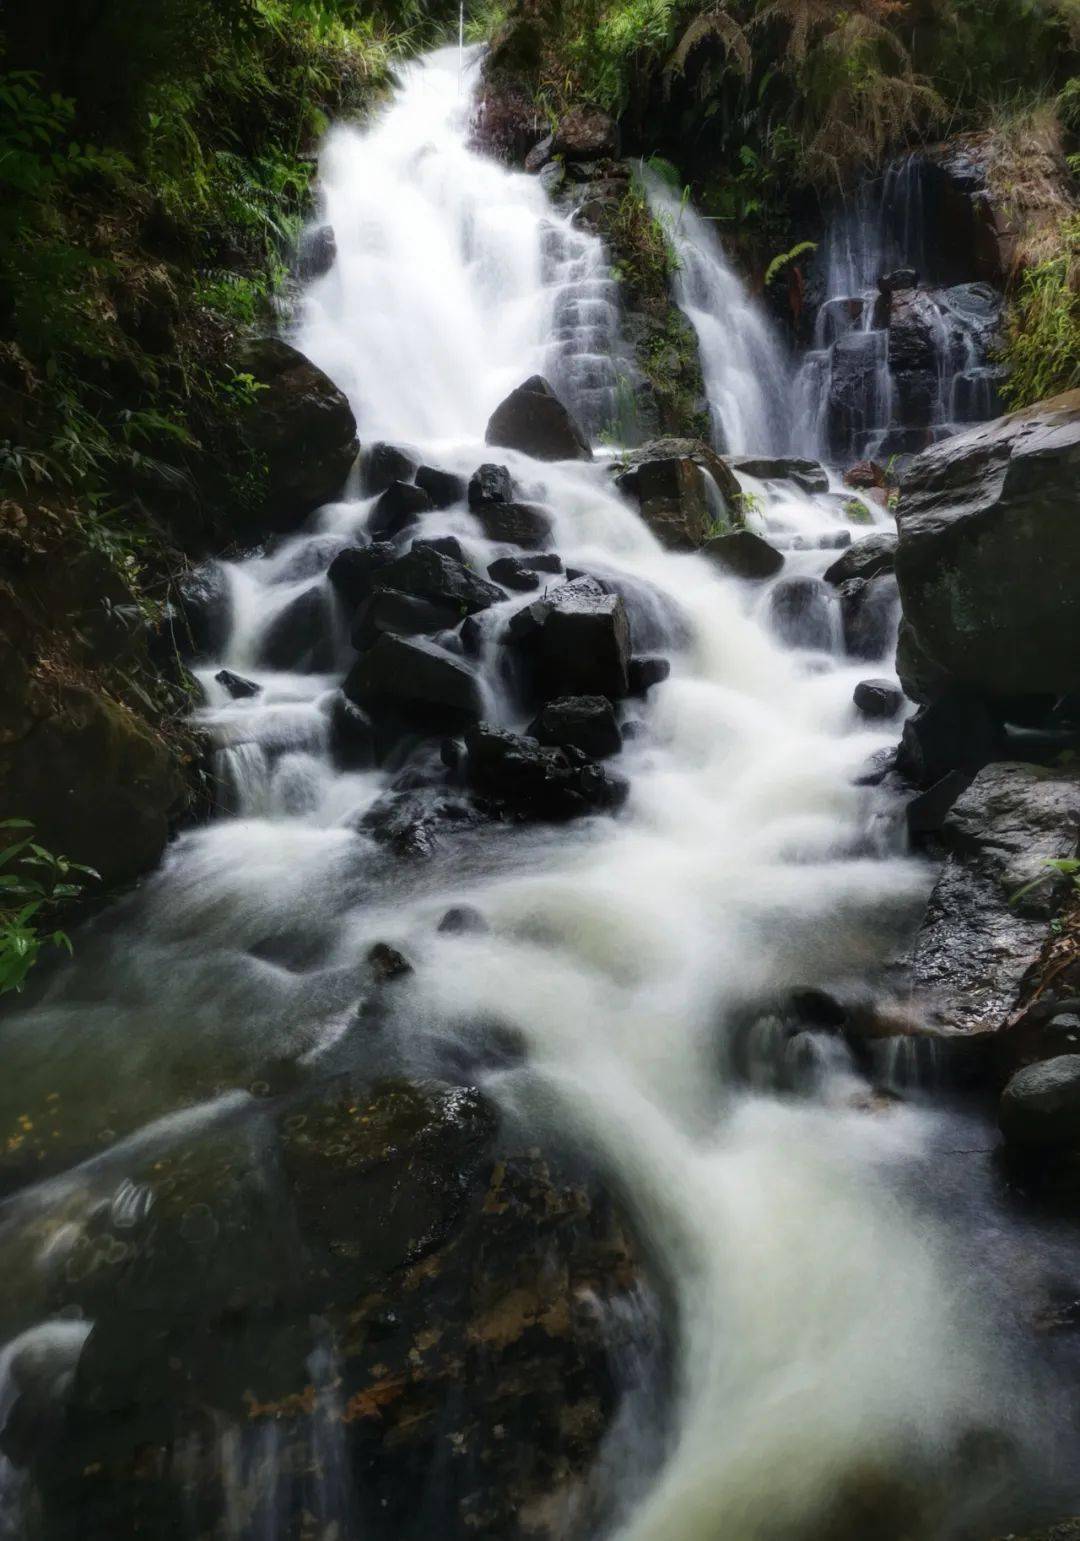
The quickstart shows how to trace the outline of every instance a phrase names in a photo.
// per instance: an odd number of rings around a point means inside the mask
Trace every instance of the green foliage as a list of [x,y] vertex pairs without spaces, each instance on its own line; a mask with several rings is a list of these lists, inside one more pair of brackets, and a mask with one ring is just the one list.
[[1080,386],[1080,215],[1073,215],[1061,227],[1059,251],[1027,272],[1011,308],[1007,335],[1001,358],[1009,370],[1003,393],[1011,407],[1021,407]]
[[1016,904],[1032,891],[1057,877],[1068,877],[1071,886],[1080,892],[1080,859],[1072,858],[1046,859],[1043,864],[1044,871],[1038,876],[1013,893],[1010,898],[1010,904]]
[[766,287],[774,281],[784,269],[801,257],[815,251],[818,243],[810,240],[805,240],[799,242],[787,251],[776,256],[769,263],[764,276],[764,283]]
[[99,875],[91,868],[59,856],[33,841],[30,821],[14,818],[0,822],[0,831],[7,841],[0,850],[0,995],[22,990],[28,975],[48,947],[73,950],[66,932],[48,927],[49,916],[84,892],[84,878],[98,880]]

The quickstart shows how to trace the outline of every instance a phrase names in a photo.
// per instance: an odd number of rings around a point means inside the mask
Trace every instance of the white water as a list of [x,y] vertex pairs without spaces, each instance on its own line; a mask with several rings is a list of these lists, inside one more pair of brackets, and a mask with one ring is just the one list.
[[[859,725],[849,699],[867,665],[780,647],[767,629],[769,591],[721,578],[700,558],[665,554],[595,464],[543,465],[501,452],[526,495],[549,504],[564,560],[645,581],[678,603],[691,639],[644,708],[646,732],[623,750],[631,801],[617,818],[546,834],[495,836],[479,856],[391,870],[355,822],[385,784],[381,773],[336,774],[326,755],[327,706],[350,652],[331,675],[275,674],[257,666],[259,636],[282,601],[305,587],[294,565],[362,534],[370,502],[349,495],[278,553],[233,568],[233,631],[224,657],[200,672],[209,703],[201,716],[228,749],[238,815],[185,834],[109,943],[101,940],[10,1033],[7,1061],[26,1105],[60,1085],[73,1152],[104,1127],[179,1139],[233,1111],[221,1089],[243,1087],[271,1057],[315,1063],[337,1050],[363,984],[363,952],[377,938],[404,948],[417,970],[402,987],[408,1049],[423,1068],[428,1038],[491,1017],[520,1026],[530,1047],[527,1067],[488,1077],[488,1089],[527,1119],[575,1133],[615,1177],[671,1294],[677,1323],[677,1419],[668,1460],[643,1503],[623,1518],[623,1541],[786,1541],[810,1534],[843,1485],[885,1477],[933,1488],[968,1429],[1009,1418],[978,1308],[958,1298],[945,1237],[905,1194],[902,1174],[932,1138],[930,1115],[908,1108],[868,1113],[851,1069],[828,1065],[812,1097],[754,1094],[728,1070],[728,1035],[736,1010],[785,988],[871,974],[925,883],[923,871],[877,838],[877,794],[851,781],[869,753],[893,739]],[[322,163],[325,212],[337,231],[339,262],[307,295],[297,342],[351,393],[364,441],[396,436],[436,464],[469,472],[482,459],[485,418],[504,392],[542,365],[563,272],[544,267],[551,229],[573,243],[586,276],[604,268],[597,242],[565,230],[534,182],[479,159],[465,147],[467,103],[458,96],[456,49],[411,70],[385,118],[369,132],[337,131]],[[134,1165],[129,1144],[106,1141],[103,1155],[19,1196],[0,1238],[28,1320],[45,1305],[45,1282]],[[831,506],[792,496],[765,509],[773,532],[810,541],[843,527]],[[458,532],[481,568],[495,553],[462,507],[426,518],[425,533]],[[487,936],[444,937],[434,927],[448,903],[475,903],[492,926]],[[222,662],[252,675],[264,689],[253,701],[230,702],[212,677]],[[784,576],[820,573],[831,553],[790,550]],[[769,422],[764,398],[742,401],[741,434]],[[492,696],[507,723],[522,725],[527,708],[501,692]],[[726,395],[714,404],[727,433],[735,420]],[[752,315],[744,298],[724,312]]]

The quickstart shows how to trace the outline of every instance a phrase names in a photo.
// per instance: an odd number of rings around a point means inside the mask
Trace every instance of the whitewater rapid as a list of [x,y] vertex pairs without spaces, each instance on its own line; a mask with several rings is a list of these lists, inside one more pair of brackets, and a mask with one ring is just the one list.
[[[769,627],[770,588],[723,577],[700,557],[666,553],[611,484],[604,463],[548,465],[500,451],[525,497],[551,508],[555,546],[568,564],[633,582],[632,616],[673,659],[672,676],[638,709],[644,728],[622,751],[630,801],[616,818],[548,832],[511,832],[418,874],[389,866],[357,825],[387,785],[384,771],[339,773],[329,760],[327,704],[352,656],[338,617],[335,670],[320,674],[260,669],[259,641],[284,606],[321,577],[335,550],[362,537],[372,503],[355,483],[304,532],[228,569],[232,625],[223,655],[198,670],[206,700],[198,718],[217,739],[230,814],[184,835],[123,916],[14,1028],[8,1060],[22,1098],[53,1083],[83,1094],[70,1116],[89,1135],[109,1119],[101,1154],[18,1196],[0,1216],[0,1254],[21,1295],[13,1331],[44,1315],[43,1253],[71,1248],[87,1213],[114,1192],[132,1154],[228,1115],[267,1057],[331,1063],[347,1041],[365,948],[378,939],[400,947],[415,964],[394,1010],[398,1049],[422,1073],[463,1022],[510,1021],[528,1043],[523,1066],[483,1072],[485,1088],[531,1127],[556,1126],[590,1149],[623,1198],[670,1299],[676,1343],[676,1413],[663,1464],[620,1522],[623,1541],[779,1541],[818,1534],[838,1496],[862,1479],[941,1484],[963,1437],[1006,1408],[997,1353],[950,1258],[949,1236],[900,1179],[932,1143],[933,1115],[918,1104],[874,1108],[850,1062],[828,1054],[800,1096],[778,1094],[769,1064],[756,1091],[734,1072],[730,1031],[742,1012],[786,989],[873,978],[926,887],[926,871],[905,855],[881,793],[855,782],[868,757],[896,735],[867,727],[850,705],[857,679],[892,667],[782,645]],[[303,295],[293,340],[349,393],[364,445],[388,439],[465,476],[491,455],[482,442],[487,416],[507,391],[538,370],[557,380],[572,407],[595,414],[607,389],[601,362],[617,319],[603,247],[550,205],[538,182],[474,154],[456,50],[404,70],[400,91],[371,129],[336,128],[321,159],[321,217],[334,226],[338,259]],[[775,448],[771,343],[743,295],[714,409],[740,449]],[[788,548],[784,576],[818,576],[833,554],[814,543],[848,528],[842,504],[748,481],[762,526]],[[425,517],[425,534],[456,534],[480,571],[495,554],[463,506]],[[487,934],[440,937],[434,924],[448,904],[475,904],[490,924]],[[519,729],[528,716],[492,668],[486,681],[492,713]],[[214,677],[223,664],[257,680],[260,696],[234,703]],[[627,1466],[609,1478],[636,1492]]]

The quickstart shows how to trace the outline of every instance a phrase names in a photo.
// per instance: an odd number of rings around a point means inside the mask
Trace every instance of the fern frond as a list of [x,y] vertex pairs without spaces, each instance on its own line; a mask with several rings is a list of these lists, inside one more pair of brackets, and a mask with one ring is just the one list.
[[751,53],[744,29],[724,8],[717,7],[694,18],[686,28],[663,68],[665,92],[669,92],[673,77],[683,73],[690,56],[699,45],[711,38],[719,41],[728,57],[734,59],[744,76],[749,76],[752,65]]

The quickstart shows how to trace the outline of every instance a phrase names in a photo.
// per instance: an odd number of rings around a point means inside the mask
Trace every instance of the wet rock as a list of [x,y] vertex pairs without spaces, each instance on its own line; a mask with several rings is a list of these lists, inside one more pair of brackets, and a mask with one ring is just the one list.
[[[917,844],[922,836],[939,833],[947,815],[974,778],[974,772],[956,769],[946,773],[909,801],[904,810],[909,837]],[[890,768],[894,768],[898,757],[894,751],[891,758]]]
[[603,696],[562,697],[546,704],[528,729],[528,735],[544,746],[573,747],[592,759],[601,759],[619,752],[622,746],[622,739],[611,702]]
[[1080,1146],[1080,1053],[1060,1055],[1025,1067],[1012,1076],[1003,1090],[999,1108],[999,1120],[1007,1144],[1027,1149],[1038,1149]]
[[929,786],[949,772],[957,770],[975,773],[993,757],[1000,743],[999,724],[981,700],[967,692],[955,690],[920,709],[905,722],[898,764],[900,772],[917,785]]
[[930,371],[936,376],[941,322],[938,310],[929,294],[923,290],[910,289],[892,294],[889,310],[888,331],[888,354],[890,370],[894,378],[909,371]]
[[489,822],[486,815],[462,797],[438,788],[423,788],[414,790],[386,792],[362,817],[358,828],[381,845],[389,848],[396,856],[411,860],[429,860],[440,851],[448,837],[458,841],[463,830]]
[[398,553],[391,542],[375,542],[365,547],[348,547],[331,562],[327,575],[330,584],[348,609],[353,610],[371,593],[377,574],[397,559]]
[[897,715],[903,703],[903,695],[899,688],[889,680],[881,679],[870,679],[859,682],[856,686],[853,695],[854,706],[865,716],[875,719],[888,719]]
[[545,701],[566,695],[603,695],[616,700],[626,695],[629,687],[630,635],[624,600],[608,592],[594,578],[583,577],[550,590],[511,618],[509,634],[531,663],[538,692]]
[[489,576],[503,587],[516,591],[528,592],[539,588],[542,580],[542,574],[519,559],[511,557],[502,557],[491,563],[487,570]]
[[408,976],[414,972],[413,966],[399,950],[384,942],[377,942],[369,948],[366,959],[369,968],[377,981],[387,982]]
[[496,409],[488,423],[485,438],[487,444],[513,449],[542,461],[575,460],[592,460],[592,453],[584,434],[546,380],[539,376],[533,376],[509,395]]
[[785,557],[760,536],[746,528],[729,532],[706,541],[701,549],[703,554],[725,571],[744,579],[759,580],[773,576],[783,565]]
[[335,763],[341,770],[358,771],[370,769],[375,763],[375,733],[370,717],[339,690],[333,698],[330,710],[330,744]]
[[575,107],[562,116],[553,137],[552,153],[572,159],[588,161],[617,156],[619,152],[619,134],[617,122],[607,112],[591,107]]
[[877,660],[892,655],[895,649],[898,608],[897,586],[894,576],[886,574],[876,578],[852,578],[841,584],[839,594],[842,627],[845,649],[849,656],[866,660]]
[[554,138],[553,134],[548,134],[536,143],[525,157],[523,168],[527,173],[535,174],[541,171],[550,161],[554,153]]
[[305,590],[283,608],[263,633],[258,646],[258,662],[261,667],[290,672],[328,673],[333,669],[336,657],[332,620],[326,587],[320,583]]
[[680,551],[698,550],[706,540],[723,530],[725,523],[733,522],[733,511],[738,510],[742,490],[729,466],[702,441],[671,438],[656,440],[621,457],[612,467],[617,485],[624,494],[636,500],[643,519],[663,546]]
[[812,577],[784,578],[774,587],[770,596],[770,621],[774,631],[787,646],[827,651],[832,649],[832,625],[828,590],[821,580]]
[[233,699],[243,699],[252,697],[260,693],[262,686],[227,669],[221,669],[215,676],[215,681],[223,686]]
[[361,654],[342,686],[350,701],[373,714],[392,712],[430,732],[450,731],[481,716],[484,705],[477,675],[468,665],[422,637],[406,638],[383,634],[370,649]]
[[481,912],[472,905],[460,905],[449,908],[440,919],[437,929],[439,933],[454,935],[474,935],[485,934],[490,929],[487,922]]
[[878,288],[885,296],[916,288],[918,284],[918,275],[915,269],[908,267],[902,267],[893,270],[881,276],[878,281]]
[[829,489],[829,477],[824,467],[818,461],[787,457],[726,456],[726,463],[736,472],[761,480],[781,480],[790,482],[808,494],[826,493]]
[[187,572],[173,587],[175,618],[172,628],[173,637],[181,656],[194,660],[219,657],[227,645],[231,626],[231,593],[224,569],[218,563],[211,563]]
[[944,819],[939,838],[947,855],[910,957],[912,984],[932,1001],[938,1019],[950,1029],[984,1032],[998,1029],[1015,1005],[1025,977],[1039,957],[1057,899],[1055,884],[1045,881],[1017,900],[1024,885],[1047,875],[1046,861],[1074,855],[1080,823],[1080,774],[1003,761],[983,767]]
[[364,601],[357,612],[351,631],[351,641],[354,648],[361,651],[373,645],[382,633],[404,636],[430,634],[454,628],[461,620],[460,608],[436,602],[380,586]]
[[483,722],[468,730],[465,736],[468,782],[478,793],[518,817],[545,820],[563,820],[615,809],[626,799],[627,787],[625,780],[603,769],[577,750],[546,747],[534,740]]
[[333,267],[337,257],[337,245],[333,225],[323,224],[315,227],[309,227],[302,232],[298,246],[296,272],[298,279],[303,283],[310,283],[328,273]]
[[839,586],[851,578],[871,579],[893,572],[898,537],[885,531],[866,536],[846,548],[843,554],[826,569],[824,576],[826,582]]
[[513,484],[508,468],[502,465],[491,463],[484,463],[473,474],[468,483],[468,502],[471,509],[476,509],[489,504],[511,503],[513,499]]
[[840,459],[847,458],[853,448],[861,445],[868,431],[880,420],[882,377],[886,364],[885,340],[880,332],[851,331],[838,339],[833,348],[827,408],[827,430],[830,453]]
[[477,574],[463,563],[435,548],[432,544],[416,542],[409,552],[377,570],[375,589],[390,589],[421,599],[455,613],[458,621],[504,600],[505,596],[498,586]]
[[310,360],[281,340],[269,338],[249,342],[239,351],[236,367],[264,387],[244,410],[242,430],[246,444],[267,468],[264,522],[272,529],[295,529],[312,510],[333,499],[340,491],[359,450],[354,416],[344,393]]
[[843,479],[844,485],[855,490],[881,489],[886,486],[887,478],[885,469],[874,461],[864,460],[855,463],[844,472]]
[[454,473],[422,464],[415,473],[415,482],[429,497],[433,508],[441,510],[449,508],[465,500],[467,483],[464,478]]
[[629,669],[629,686],[628,693],[634,696],[643,696],[655,685],[664,681],[670,676],[671,664],[667,658],[651,656],[638,656],[631,659]]
[[1080,634],[1080,550],[1072,512],[1080,473],[1080,394],[1075,392],[950,438],[912,461],[903,478],[897,515],[899,530],[896,571],[911,646],[902,648],[899,661],[905,692],[915,700],[928,700],[952,681],[996,698],[1064,692],[1076,687],[1076,639]]
[[539,505],[519,503],[500,503],[484,505],[473,510],[487,539],[494,542],[515,545],[527,550],[532,550],[545,546],[550,540],[553,527],[551,516]]
[[383,542],[395,539],[416,523],[420,515],[431,510],[433,503],[427,492],[421,487],[401,481],[392,481],[380,495],[368,519],[368,534],[373,542]]
[[462,544],[457,537],[450,535],[445,536],[417,539],[413,541],[410,550],[431,550],[448,557],[465,566],[469,566]]
[[384,492],[395,482],[412,483],[418,467],[418,460],[414,452],[380,441],[371,446],[364,456],[362,466],[362,481],[365,494],[370,496]]

